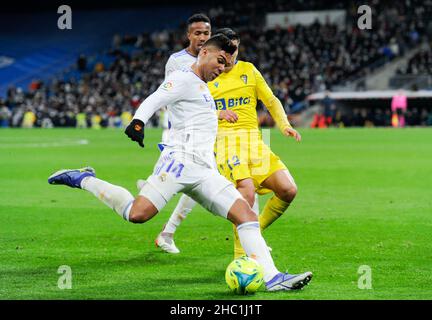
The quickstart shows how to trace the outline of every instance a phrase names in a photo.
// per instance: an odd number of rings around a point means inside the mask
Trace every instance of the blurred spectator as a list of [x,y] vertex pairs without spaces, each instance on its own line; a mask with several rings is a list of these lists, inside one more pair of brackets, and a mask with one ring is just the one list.
[[9,120],[12,114],[8,107],[4,105],[0,102],[0,127],[9,127]]
[[432,111],[430,111],[427,118],[426,123],[427,126],[432,126]]
[[432,53],[431,44],[428,44],[428,46],[417,53],[409,60],[405,68],[400,68],[397,70],[397,74],[402,75],[432,75]]
[[330,126],[335,122],[336,112],[336,106],[334,100],[330,96],[330,91],[326,90],[323,98],[320,103],[319,111],[315,115],[314,113],[313,119],[311,125],[312,128],[326,128]]
[[41,87],[42,83],[40,80],[33,79],[29,85],[29,90],[30,92],[34,92],[36,91]]
[[120,44],[121,46],[122,39],[120,35],[116,33],[117,34],[114,34],[112,41],[112,46],[114,50],[119,48]]
[[[327,2],[296,0],[288,1],[270,0],[263,3],[244,0],[238,0],[209,7],[209,15],[215,27],[231,26],[240,33],[243,44],[240,48],[239,58],[254,63],[267,80],[287,111],[295,112],[305,108],[304,100],[310,93],[329,89],[350,79],[357,79],[386,61],[386,54],[390,58],[403,54],[404,50],[428,35],[427,24],[432,13],[432,7],[419,0],[393,2],[391,7],[384,1],[373,1],[374,11],[378,13],[374,19],[373,32],[359,31],[355,22],[358,17],[357,8],[363,2],[359,0],[342,1],[336,0]],[[87,125],[91,127],[91,118],[100,116],[99,126],[114,126],[122,121],[122,114],[135,110],[141,101],[154,91],[163,80],[165,63],[170,53],[186,46],[183,25],[176,30],[160,30],[153,32],[143,32],[137,35],[114,35],[109,58],[115,60],[111,64],[102,59],[89,70],[85,55],[77,60],[77,70],[86,70],[79,80],[58,79],[51,83],[36,82],[26,94],[20,88],[9,88],[7,95],[7,106],[12,113],[9,117],[9,125],[20,126],[26,107],[33,107],[36,117],[35,126],[48,125],[48,118],[54,126],[76,126],[78,122],[77,114],[85,112]],[[292,25],[286,28],[265,29],[265,16],[267,12],[345,8],[347,13],[345,25],[315,22],[310,25]],[[379,125],[388,122],[387,110],[380,113],[360,110],[350,113],[337,110],[329,102],[323,102],[322,118],[316,120],[316,126],[343,125]],[[432,73],[430,50],[420,53],[410,64],[409,71]],[[270,126],[274,124],[266,111],[259,105],[258,112],[261,124]],[[159,125],[157,115],[150,120],[150,125]]]
[[83,112],[79,112],[76,116],[76,127],[79,128],[87,128],[87,115]]
[[85,55],[83,54],[81,54],[77,60],[77,69],[81,72],[82,72],[86,71],[87,67],[87,59]]
[[325,125],[330,126],[333,122],[335,116],[335,112],[336,108],[334,101],[330,96],[330,94],[328,90],[325,93],[325,94],[324,98],[321,103],[323,110],[323,114],[325,118]]
[[121,115],[121,123],[123,128],[127,128],[126,127],[130,122],[131,121],[133,116],[132,115],[129,111],[123,111]]
[[405,125],[405,114],[407,110],[407,97],[403,90],[399,90],[395,96],[394,95],[391,102],[392,120],[392,126],[395,127],[404,127]]
[[91,128],[94,129],[101,129],[101,123],[102,119],[100,115],[98,114],[93,114],[91,117]]
[[24,114],[22,123],[22,127],[25,128],[33,128],[34,124],[36,120],[36,116],[34,112],[30,109],[28,108]]

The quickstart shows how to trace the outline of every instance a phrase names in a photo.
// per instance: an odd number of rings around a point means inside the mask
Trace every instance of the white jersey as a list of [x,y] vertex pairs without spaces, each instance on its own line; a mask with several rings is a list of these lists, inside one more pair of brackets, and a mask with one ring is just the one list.
[[161,125],[164,130],[169,129],[169,126],[168,113],[166,109],[167,108],[162,108],[160,114],[160,121]]
[[189,69],[192,65],[192,64],[196,62],[197,58],[197,57],[193,56],[186,51],[186,49],[184,49],[180,51],[172,54],[171,55],[168,60],[165,67],[165,78],[167,78],[169,74],[176,70]]
[[[165,80],[173,71],[180,70],[189,70],[192,64],[196,62],[197,58],[188,53],[185,48],[182,50],[171,54],[165,66]],[[168,118],[168,115],[165,111],[162,121],[162,126],[164,130],[162,137],[162,143],[158,145],[162,150],[167,141],[168,134],[171,124]]]
[[206,83],[199,78],[196,74],[190,70],[176,71],[172,72],[159,87],[156,91],[143,101],[134,115],[134,119],[138,119],[146,123],[155,112],[166,105],[171,126],[166,143],[167,150],[191,155],[199,159],[207,166],[213,168],[214,161],[214,145],[217,132],[218,122],[215,104]]

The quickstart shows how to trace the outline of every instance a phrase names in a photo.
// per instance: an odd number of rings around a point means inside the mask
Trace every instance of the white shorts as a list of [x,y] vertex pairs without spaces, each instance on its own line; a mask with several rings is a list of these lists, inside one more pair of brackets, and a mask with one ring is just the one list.
[[227,218],[228,212],[236,200],[242,197],[233,184],[219,173],[215,168],[210,168],[204,164],[193,160],[192,156],[187,156],[172,151],[164,150],[154,168],[153,174],[147,179],[139,194],[149,199],[158,210],[160,212],[170,199],[179,192],[183,192],[214,214]]

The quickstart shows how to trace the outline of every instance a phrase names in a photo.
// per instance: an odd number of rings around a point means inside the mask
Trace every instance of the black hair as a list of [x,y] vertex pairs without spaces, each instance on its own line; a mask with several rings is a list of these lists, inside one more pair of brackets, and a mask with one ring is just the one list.
[[220,28],[213,34],[216,35],[221,34],[225,36],[232,41],[235,40],[239,41],[240,43],[240,38],[239,34],[234,31],[233,29],[229,28]]
[[190,27],[190,25],[196,22],[205,22],[210,24],[211,23],[210,20],[207,15],[206,15],[202,13],[198,13],[189,17],[187,21],[187,26]]
[[226,36],[222,34],[216,34],[210,38],[204,43],[203,47],[212,46],[214,46],[232,55],[237,50],[237,46],[233,45],[230,39]]

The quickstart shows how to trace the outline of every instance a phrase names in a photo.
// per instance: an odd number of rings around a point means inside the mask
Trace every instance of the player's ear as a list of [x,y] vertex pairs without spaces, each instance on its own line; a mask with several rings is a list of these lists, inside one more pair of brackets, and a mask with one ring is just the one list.
[[192,27],[188,26],[186,31],[186,35],[188,39],[189,41],[191,37],[191,28]]

